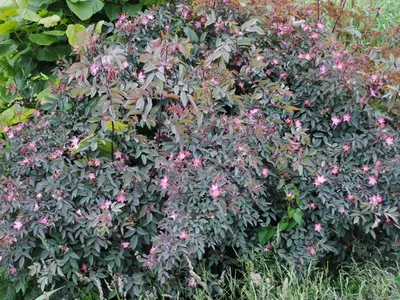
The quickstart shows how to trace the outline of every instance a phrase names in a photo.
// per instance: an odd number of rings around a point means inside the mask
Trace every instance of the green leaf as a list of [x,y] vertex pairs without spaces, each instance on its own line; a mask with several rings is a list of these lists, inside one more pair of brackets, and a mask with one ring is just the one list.
[[261,229],[258,233],[258,240],[260,244],[265,244],[276,234],[277,228],[272,226],[268,226]]
[[49,295],[50,296],[60,290],[64,288],[65,287],[61,287],[59,288],[58,288],[49,292],[44,292],[43,295],[40,296],[35,299],[36,300],[42,300],[49,299]]
[[113,130],[113,124],[111,123],[114,123],[114,131],[117,132],[123,132],[127,127],[127,125],[120,122],[114,121],[115,122],[109,121],[107,121],[107,129],[111,131]]
[[123,12],[127,13],[130,16],[135,16],[141,11],[143,7],[143,3],[140,3],[136,4],[125,4],[123,7]]
[[94,14],[102,9],[104,5],[100,0],[92,0],[81,2],[74,2],[70,0],[67,0],[67,4],[70,9],[76,16],[83,21],[88,19]]
[[40,16],[33,11],[23,7],[22,7],[18,9],[17,12],[21,18],[27,20],[36,22],[40,20],[41,19]]
[[15,42],[11,40],[7,40],[7,41],[0,43],[0,57],[5,56],[11,53],[17,49],[18,47]]
[[100,34],[101,34],[102,30],[102,27],[104,23],[103,19],[102,21],[100,21],[96,24],[95,29],[95,33]]
[[60,46],[52,47],[51,49],[48,47],[44,47],[38,50],[37,57],[38,60],[42,61],[46,61],[53,62],[62,59],[64,56],[68,55],[71,51],[71,46],[69,45],[58,45]]
[[13,31],[14,28],[19,24],[18,22],[13,20],[9,20],[2,24],[0,24],[0,34],[5,34]]
[[199,40],[199,39],[195,31],[189,27],[185,27],[184,30],[184,31],[186,35],[190,40],[194,42],[198,42]]
[[38,24],[44,25],[45,28],[53,27],[56,26],[61,19],[58,15],[54,15],[47,17],[43,18],[38,21]]
[[117,19],[121,13],[121,8],[118,6],[113,4],[107,3],[105,4],[105,8],[104,10],[106,14],[110,21],[113,21]]
[[66,31],[66,36],[67,34],[69,44],[73,46],[77,45],[79,41],[79,39],[77,35],[78,32],[86,31],[86,29],[83,25],[79,24],[74,24],[76,25],[69,24]]
[[283,220],[282,218],[278,224],[278,229],[280,232],[285,230],[285,228],[286,230],[289,224],[288,220],[285,217]]
[[297,224],[301,225],[303,216],[303,212],[298,208],[293,215],[293,219],[295,220]]
[[33,6],[37,6],[39,7],[43,6],[47,6],[57,1],[55,0],[28,0],[28,3]]
[[31,41],[39,45],[42,45],[47,46],[52,44],[58,40],[58,39],[56,36],[44,34],[32,34],[28,36]]

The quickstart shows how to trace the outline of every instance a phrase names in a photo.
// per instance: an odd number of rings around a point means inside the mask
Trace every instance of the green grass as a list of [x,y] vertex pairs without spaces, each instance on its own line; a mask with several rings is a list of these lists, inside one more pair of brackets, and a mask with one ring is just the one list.
[[208,299],[262,300],[267,299],[291,299],[295,300],[306,299],[321,299],[325,300],[334,299],[369,299],[374,300],[393,299],[400,299],[400,276],[399,265],[395,264],[392,268],[382,268],[374,263],[365,263],[361,265],[354,263],[340,269],[333,275],[331,270],[318,268],[311,266],[300,274],[282,266],[276,261],[271,261],[264,258],[258,258],[252,262],[248,260],[240,278],[236,278],[227,272],[221,280],[221,292],[220,296],[211,295],[203,290],[198,289],[193,299],[199,300]]
[[[398,0],[347,0],[345,6],[346,9],[351,10],[360,14],[370,16],[374,20],[376,29],[380,31],[384,32],[390,27],[400,24],[400,1]],[[295,0],[299,3],[316,3],[318,0]],[[331,2],[338,4],[340,3],[340,0],[334,0]],[[320,0],[320,3],[328,1],[326,0]],[[351,24],[356,27],[357,24],[353,23]],[[328,22],[327,26],[333,25]]]

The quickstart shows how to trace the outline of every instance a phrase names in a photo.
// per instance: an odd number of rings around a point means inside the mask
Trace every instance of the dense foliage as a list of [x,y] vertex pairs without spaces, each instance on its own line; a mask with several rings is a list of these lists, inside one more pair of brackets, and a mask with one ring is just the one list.
[[376,248],[389,256],[398,254],[400,179],[396,82],[399,65],[386,53],[395,54],[391,49],[366,53],[350,50],[325,29],[311,8],[296,9],[297,20],[292,17],[294,7],[287,4],[285,12],[276,2],[267,7],[259,1],[241,7],[234,1],[225,1],[219,5],[168,5],[131,17],[122,13],[114,24],[105,23],[107,32],[102,34],[94,25],[81,33],[72,58],[63,60],[57,69],[58,79],[37,110],[31,110],[32,118],[23,123],[2,127],[0,171],[0,254],[3,262],[22,287],[30,276],[34,276],[42,289],[63,285],[65,280],[99,290],[102,296],[111,299],[117,294],[137,296],[153,289],[157,281],[171,292],[181,284],[208,286],[195,273],[198,261],[203,258],[217,271],[224,265],[233,265],[236,254],[249,258],[255,250],[274,252],[300,269],[314,259],[342,261],[351,254],[358,258],[375,257]]

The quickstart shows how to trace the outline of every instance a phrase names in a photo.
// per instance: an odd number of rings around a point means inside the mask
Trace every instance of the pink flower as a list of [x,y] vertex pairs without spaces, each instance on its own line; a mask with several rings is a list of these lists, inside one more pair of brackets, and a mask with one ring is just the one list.
[[193,166],[196,168],[198,167],[202,167],[202,163],[200,158],[195,158],[193,162]]
[[307,60],[311,60],[312,58],[310,54],[308,53],[303,57]]
[[122,153],[118,150],[113,153],[115,159],[121,159],[122,157]]
[[151,254],[155,252],[156,251],[156,247],[153,246],[153,248],[152,246],[149,252]]
[[341,214],[345,214],[346,210],[345,211],[344,207],[343,207],[339,209],[339,213]]
[[370,78],[371,81],[373,82],[377,81],[378,77],[377,75],[371,75]]
[[319,232],[321,232],[322,229],[322,225],[320,223],[316,223],[315,225],[314,223],[314,231]]
[[278,59],[274,58],[276,59],[273,59],[273,63],[276,65],[280,63],[279,62]]
[[221,196],[221,190],[219,188],[218,184],[213,184],[211,188],[211,190],[210,195],[214,198]]
[[369,185],[373,186],[377,184],[377,180],[375,176],[371,175],[369,177]]
[[252,115],[255,114],[260,110],[256,108],[252,109],[248,112]]
[[262,171],[262,175],[266,177],[267,176],[269,175],[270,171],[268,168],[264,168]]
[[348,113],[347,113],[343,115],[343,122],[349,122],[351,119],[351,115]]
[[257,57],[256,55],[256,60],[260,61],[264,58],[260,55],[258,55]]
[[127,200],[124,195],[124,192],[122,191],[118,193],[116,200],[118,203],[125,203]]
[[311,100],[308,99],[304,100],[304,105],[308,106],[309,104],[310,106],[310,101]]
[[342,148],[343,152],[347,153],[350,152],[351,148],[349,145],[346,145],[342,146]]
[[180,239],[188,239],[190,235],[185,232],[181,232],[179,236]]
[[75,136],[74,136],[70,139],[71,145],[71,147],[78,147],[79,140],[80,139]]
[[318,175],[314,181],[314,185],[319,186],[323,184],[327,181],[326,177],[323,175]]
[[17,230],[21,230],[21,229],[23,226],[22,222],[21,222],[17,220],[17,221],[14,222],[13,228]]
[[99,69],[99,65],[97,64],[94,64],[90,65],[89,69],[90,73],[94,76],[97,74],[98,74]]
[[125,249],[129,248],[130,244],[129,242],[122,242],[121,245],[121,247]]
[[385,141],[386,141],[387,145],[393,145],[394,143],[394,137],[392,136],[388,137],[387,137]]
[[294,195],[292,191],[290,191],[286,193],[286,197],[289,199],[291,199],[295,196]]
[[329,172],[333,175],[337,175],[339,172],[339,167],[338,166],[334,166],[332,170]]
[[10,130],[10,127],[8,126],[3,126],[2,129],[3,132],[6,133]]
[[351,194],[348,194],[347,197],[347,199],[351,201],[355,199],[355,196]]
[[295,120],[295,124],[296,128],[301,128],[302,126],[302,122],[299,120]]
[[14,267],[11,267],[10,265],[9,270],[9,274],[11,275],[15,275],[17,271],[18,270]]
[[81,271],[86,272],[88,268],[88,266],[86,264],[82,263],[81,267]]
[[373,195],[372,198],[371,198],[369,203],[372,205],[377,205],[379,203],[383,202],[383,200],[382,196],[378,195]]
[[336,126],[340,124],[341,123],[341,119],[337,116],[332,116],[331,118],[332,122],[332,126]]
[[298,57],[300,60],[304,59],[304,54],[299,54]]
[[323,30],[325,27],[326,26],[322,23],[319,22],[315,25],[317,25],[317,28]]
[[41,224],[46,225],[48,221],[47,218],[43,217],[40,221]]
[[168,186],[168,180],[167,176],[164,176],[164,177],[161,181],[160,183],[162,190],[166,190]]
[[341,70],[343,69],[343,64],[340,62],[336,64],[335,67],[336,69]]
[[312,255],[310,256],[315,256],[316,255],[316,251],[315,247],[308,247],[307,250],[308,254]]
[[314,211],[317,207],[317,203],[313,202],[312,201],[309,205],[311,209],[312,208]]
[[[196,286],[196,282],[195,278],[191,277],[189,280],[188,285],[190,287],[195,287]],[[226,0],[223,1],[225,2]]]
[[320,71],[320,75],[324,75],[326,72],[326,67],[323,65],[322,65],[319,70],[320,70],[319,73]]
[[122,65],[123,69],[125,69],[129,67],[129,63],[126,61],[124,61]]
[[35,203],[34,208],[34,212],[35,212],[39,211],[39,207],[37,203]]
[[380,118],[379,117],[378,122],[379,127],[385,127],[386,119],[384,118]]
[[89,180],[94,180],[96,177],[95,173],[91,172],[90,174],[89,172],[87,176]]
[[319,35],[317,33],[313,33],[310,37],[311,40],[315,40],[319,38]]
[[362,169],[364,172],[365,173],[369,171],[370,169],[368,165],[364,165]]

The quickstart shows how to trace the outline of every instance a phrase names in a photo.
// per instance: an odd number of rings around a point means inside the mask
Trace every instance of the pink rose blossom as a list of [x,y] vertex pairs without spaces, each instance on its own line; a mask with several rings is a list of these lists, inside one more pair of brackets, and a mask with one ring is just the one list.
[[96,177],[95,173],[91,172],[92,173],[88,173],[87,178],[90,180],[94,180]]
[[310,37],[311,40],[315,40],[319,38],[319,35],[317,33],[313,33]]
[[343,207],[339,209],[339,213],[341,214],[345,214],[346,210],[345,211],[344,207]]
[[350,152],[351,148],[349,145],[346,145],[342,146],[342,148],[343,152],[347,153]]
[[180,239],[188,239],[189,238],[189,234],[188,234],[185,232],[181,232],[179,236]]
[[122,153],[118,150],[113,153],[115,159],[121,159],[122,157]]
[[74,148],[78,146],[79,140],[80,139],[75,136],[74,136],[70,139],[71,145],[71,147],[75,147]]
[[[191,277],[189,280],[188,285],[190,287],[195,287],[196,286],[196,282],[195,278]],[[224,0],[224,4],[225,2],[227,0]]]
[[341,119],[337,116],[332,116],[331,118],[332,122],[332,126],[336,126],[340,124],[341,123]]
[[383,200],[382,196],[378,195],[373,195],[371,198],[369,203],[372,205],[377,205],[379,203],[383,202]]
[[295,120],[295,124],[296,128],[301,128],[302,126],[302,122],[299,120]]
[[156,247],[153,246],[153,248],[152,246],[149,252],[151,254],[155,252],[156,251]]
[[317,203],[313,202],[312,201],[309,205],[311,209],[315,210],[317,207]]
[[317,25],[317,28],[323,30],[325,27],[326,26],[322,23],[319,22],[315,25]]
[[318,175],[314,181],[314,185],[319,186],[320,186],[326,182],[327,180],[325,176],[323,175]]
[[221,196],[221,190],[219,188],[218,184],[213,184],[211,188],[211,190],[210,195],[214,198]]
[[193,161],[193,165],[195,168],[202,167],[202,163],[200,158],[195,158]]
[[308,99],[304,100],[304,105],[308,106],[309,104],[310,106],[310,101],[311,100]]
[[369,179],[369,185],[373,186],[377,184],[377,180],[375,176],[371,175],[367,178]]
[[14,222],[13,228],[17,230],[21,230],[21,229],[23,226],[22,222],[21,222],[17,220],[17,221]]
[[351,194],[348,194],[347,197],[347,199],[351,201],[355,199],[355,196]]
[[378,121],[379,127],[383,127],[381,128],[385,127],[386,119],[384,118],[379,118]]
[[319,232],[321,232],[322,229],[322,225],[320,223],[316,223],[315,225],[314,223],[314,231]]
[[83,263],[82,263],[81,267],[81,271],[86,272],[88,268],[87,264]]
[[35,212],[39,211],[39,207],[37,203],[35,203],[34,208],[34,212]]
[[322,65],[319,70],[320,70],[320,75],[324,75],[326,72],[326,66]]
[[369,171],[370,169],[368,165],[364,165],[362,169],[364,172],[365,173]]
[[122,242],[121,245],[121,247],[125,249],[129,248],[130,244],[129,242]]
[[339,172],[339,167],[338,166],[334,166],[330,172],[332,175],[337,175]]
[[387,137],[385,141],[386,141],[387,145],[393,145],[394,143],[394,137],[392,136],[388,136],[390,137]]
[[46,225],[48,221],[47,218],[43,217],[40,221],[41,224]]
[[316,251],[315,247],[308,247],[307,250],[308,254],[312,255],[310,256],[315,256],[316,255]]
[[164,177],[161,181],[160,183],[162,190],[166,190],[168,186],[168,180],[167,176],[164,176]]
[[266,177],[267,176],[269,175],[270,171],[268,168],[264,168],[262,171],[262,175]]
[[348,113],[347,113],[343,115],[343,122],[349,122],[351,119],[351,115]]

